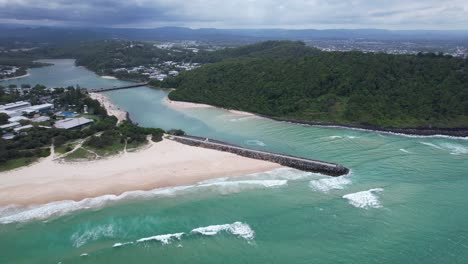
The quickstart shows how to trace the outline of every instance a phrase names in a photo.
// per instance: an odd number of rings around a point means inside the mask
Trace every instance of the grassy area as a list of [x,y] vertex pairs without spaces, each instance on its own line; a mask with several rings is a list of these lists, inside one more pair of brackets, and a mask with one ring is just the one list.
[[85,147],[88,149],[96,153],[100,156],[104,156],[102,157],[114,155],[124,150],[125,144],[120,143],[120,141],[113,143],[112,145],[101,148]]
[[81,117],[91,119],[95,121],[99,121],[101,118],[95,115],[87,114],[80,114],[79,117]]
[[136,142],[128,143],[127,146],[127,151],[130,152],[136,151],[142,147],[148,144],[149,142],[147,141],[145,142]]
[[63,158],[67,161],[73,161],[88,160],[92,160],[96,158],[96,156],[88,151],[82,148],[78,148],[78,149],[74,151]]
[[29,165],[38,160],[38,158],[36,157],[33,157],[29,158],[21,158],[10,160],[0,165],[0,172],[6,171],[18,168],[24,166]]
[[59,154],[64,154],[72,150],[73,149],[73,145],[71,144],[66,144],[55,148],[55,152]]

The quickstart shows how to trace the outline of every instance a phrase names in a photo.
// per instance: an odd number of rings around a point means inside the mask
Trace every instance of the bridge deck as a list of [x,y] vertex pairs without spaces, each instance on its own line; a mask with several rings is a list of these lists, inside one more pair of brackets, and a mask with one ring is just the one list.
[[92,88],[86,90],[89,92],[103,92],[107,91],[124,89],[135,88],[148,85],[150,83],[148,82],[141,82],[143,83],[138,83],[122,86],[107,87],[101,88]]

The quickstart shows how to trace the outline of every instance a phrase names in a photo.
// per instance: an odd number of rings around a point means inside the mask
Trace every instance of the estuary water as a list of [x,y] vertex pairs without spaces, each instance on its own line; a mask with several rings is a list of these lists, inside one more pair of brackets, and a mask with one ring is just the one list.
[[[312,127],[279,122],[252,116],[240,116],[221,109],[207,108],[175,110],[163,103],[168,91],[143,87],[132,89],[106,92],[113,102],[130,113],[132,119],[145,127],[180,128],[193,135],[209,137],[244,146],[341,163],[353,171],[348,176],[336,178],[289,169],[281,169],[259,174],[213,180],[195,185],[144,192],[138,191],[116,196],[105,196],[77,202],[67,201],[25,209],[12,206],[0,209],[0,263],[289,263],[468,263],[468,140],[445,137],[412,137],[347,129]],[[104,79],[81,67],[75,67],[72,60],[55,60],[53,66],[31,70],[29,77],[10,81],[8,83],[40,83],[52,87],[78,84],[83,87],[118,86],[122,81]]]

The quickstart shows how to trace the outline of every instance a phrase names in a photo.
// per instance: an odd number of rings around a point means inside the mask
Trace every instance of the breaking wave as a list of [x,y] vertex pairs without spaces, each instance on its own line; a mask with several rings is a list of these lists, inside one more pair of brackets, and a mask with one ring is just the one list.
[[352,183],[351,179],[348,177],[352,174],[348,174],[348,175],[337,177],[331,177],[315,180],[310,181],[308,186],[314,190],[321,192],[326,193],[327,193],[332,190],[339,190],[343,189],[348,185]]
[[111,247],[116,248],[122,247],[124,246],[134,244],[134,242],[126,242],[122,243],[116,243]]
[[365,191],[364,191],[348,194],[343,196],[343,198],[348,200],[351,205],[358,208],[368,209],[369,208],[381,208],[382,206],[380,203],[379,198],[376,193],[382,192],[385,190],[381,188],[375,188]]
[[173,197],[178,195],[202,191],[210,191],[223,194],[235,193],[246,190],[250,190],[262,188],[273,188],[287,185],[288,180],[254,180],[226,181],[224,177],[221,180],[204,183],[203,182],[193,185],[164,188],[161,188],[148,191],[132,191],[126,192],[120,195],[108,195],[92,198],[87,198],[80,201],[73,201],[69,200],[61,201],[40,205],[23,207],[19,206],[8,206],[4,208],[0,208],[0,224],[6,224],[18,222],[25,222],[35,220],[45,220],[51,218],[59,217],[84,210],[96,209],[100,209],[106,206],[114,205],[129,200],[143,200],[157,198]]
[[[113,244],[112,248],[119,248],[124,246],[129,245],[147,242],[156,241],[161,242],[162,245],[167,245],[171,243],[176,240],[180,241],[183,237],[187,237],[193,234],[198,234],[206,236],[212,236],[216,235],[221,232],[226,232],[249,241],[254,239],[255,233],[249,225],[238,221],[231,224],[213,225],[203,227],[199,227],[192,230],[187,234],[183,232],[168,234],[157,235],[149,237],[140,238],[134,242],[117,243]],[[181,247],[180,243],[178,247]]]
[[114,237],[115,233],[114,226],[112,225],[103,225],[88,229],[83,232],[77,232],[72,235],[71,238],[72,243],[74,247],[78,248],[90,241],[94,241],[104,237],[109,238],[110,238]]
[[231,224],[215,225],[214,225],[203,227],[199,227],[192,230],[191,233],[199,234],[207,236],[212,236],[217,234],[222,231],[224,231],[245,239],[250,240],[254,239],[255,234],[254,232],[249,225],[246,224],[241,222],[235,222]]
[[151,241],[158,241],[162,243],[164,245],[170,244],[174,239],[180,240],[181,238],[184,234],[183,232],[179,233],[169,234],[159,235],[153,236],[139,239],[135,242],[138,243],[139,243]]

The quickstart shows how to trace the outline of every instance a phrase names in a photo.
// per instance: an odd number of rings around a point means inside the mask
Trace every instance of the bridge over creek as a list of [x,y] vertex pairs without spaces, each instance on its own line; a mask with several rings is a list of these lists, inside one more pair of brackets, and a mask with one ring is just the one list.
[[140,87],[145,86],[149,84],[149,82],[142,82],[140,83],[136,83],[123,86],[104,87],[100,88],[87,88],[86,90],[89,92],[102,92],[114,90],[127,89]]

